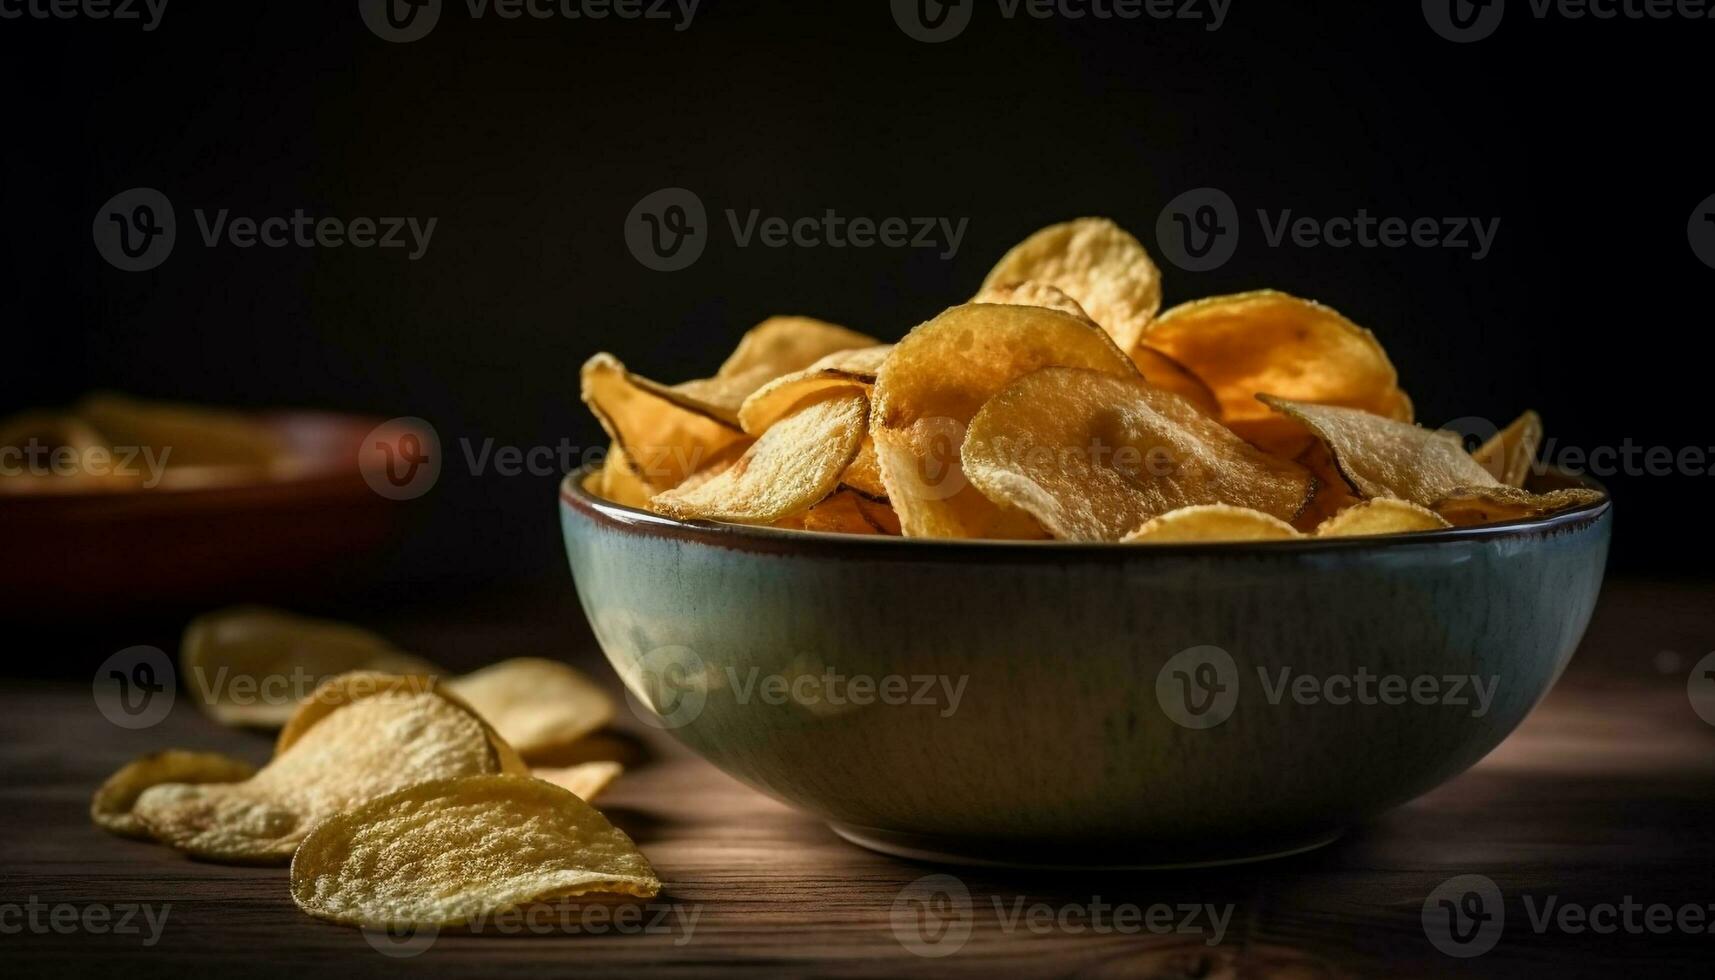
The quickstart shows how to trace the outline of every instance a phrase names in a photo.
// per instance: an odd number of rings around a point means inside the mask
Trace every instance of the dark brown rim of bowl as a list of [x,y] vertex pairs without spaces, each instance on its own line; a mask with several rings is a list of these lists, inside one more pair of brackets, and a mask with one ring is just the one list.
[[584,479],[598,467],[593,463],[568,474],[559,487],[562,506],[595,523],[620,532],[692,542],[738,550],[779,554],[820,554],[849,557],[858,552],[869,557],[908,560],[932,558],[1044,560],[1059,557],[1142,559],[1151,556],[1266,554],[1411,548],[1549,536],[1590,526],[1608,513],[1612,505],[1604,485],[1586,476],[1551,470],[1558,483],[1598,490],[1604,494],[1602,501],[1537,518],[1403,534],[1255,541],[1140,545],[1108,542],[1020,541],[976,539],[925,539],[818,532],[699,521],[682,521],[597,498],[583,487]]

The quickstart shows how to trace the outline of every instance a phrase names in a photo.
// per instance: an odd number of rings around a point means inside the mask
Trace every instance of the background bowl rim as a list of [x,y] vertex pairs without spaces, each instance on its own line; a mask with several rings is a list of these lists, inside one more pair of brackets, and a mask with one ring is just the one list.
[[1503,539],[1523,540],[1592,526],[1611,511],[1612,501],[1605,486],[1588,476],[1550,469],[1561,480],[1602,492],[1600,501],[1541,517],[1420,532],[1323,538],[1310,537],[1260,541],[1199,542],[1142,545],[1113,542],[1026,541],[983,539],[948,539],[846,534],[701,521],[684,521],[605,500],[584,489],[585,479],[601,465],[591,462],[566,475],[559,486],[560,507],[590,521],[628,533],[712,545],[731,549],[782,554],[863,552],[896,559],[939,557],[1047,560],[1070,557],[1112,559],[1158,557],[1321,554],[1353,551],[1387,553],[1403,549],[1472,544]]

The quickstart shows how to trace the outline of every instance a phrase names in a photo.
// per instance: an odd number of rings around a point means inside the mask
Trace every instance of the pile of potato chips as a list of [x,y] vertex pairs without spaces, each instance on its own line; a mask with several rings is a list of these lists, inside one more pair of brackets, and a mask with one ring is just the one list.
[[1601,500],[1590,490],[1524,491],[1542,436],[1541,419],[1529,411],[1472,454],[1457,435],[1418,427],[1394,367],[1373,335],[1326,306],[1271,290],[1203,299],[1160,313],[1161,274],[1137,239],[1108,219],[1084,218],[1043,229],[1003,256],[974,298],[916,327],[895,345],[803,316],[773,318],[752,329],[713,377],[669,386],[634,374],[609,353],[593,356],[582,370],[582,396],[613,441],[607,461],[586,479],[586,490],[609,500],[676,518],[817,531],[933,538],[1046,539],[1143,543],[1392,534],[1539,516]]
[[[560,662],[531,658],[509,660],[454,679],[363,629],[260,609],[241,608],[205,616],[190,625],[181,653],[181,668],[203,708],[223,723],[280,728],[272,759],[260,769],[218,753],[172,750],[151,754],[122,767],[99,788],[90,804],[93,822],[121,836],[158,841],[201,860],[235,864],[291,865],[290,891],[299,908],[316,917],[372,928],[455,926],[532,903],[581,896],[653,898],[661,883],[633,842],[588,804],[623,768],[613,759],[531,769],[532,763],[560,762],[614,716],[613,702],[592,681]],[[264,696],[270,680],[305,678],[318,682],[309,695],[289,705]]]

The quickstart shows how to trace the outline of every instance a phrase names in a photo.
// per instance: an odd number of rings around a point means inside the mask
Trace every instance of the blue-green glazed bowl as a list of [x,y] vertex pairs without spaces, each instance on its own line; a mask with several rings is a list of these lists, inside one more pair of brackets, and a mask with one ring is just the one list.
[[563,534],[582,607],[639,715],[738,779],[823,820],[852,842],[904,857],[1049,868],[1182,866],[1248,860],[1307,849],[1466,770],[1503,740],[1550,688],[1577,647],[1599,593],[1612,524],[1608,502],[1529,521],[1387,537],[1154,546],[906,540],[680,522],[597,499],[574,473],[561,487]]

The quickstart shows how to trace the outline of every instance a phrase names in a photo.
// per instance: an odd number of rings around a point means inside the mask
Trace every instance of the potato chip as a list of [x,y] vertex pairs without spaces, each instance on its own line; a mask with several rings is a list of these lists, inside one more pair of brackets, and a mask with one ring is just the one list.
[[866,501],[858,494],[849,490],[840,490],[812,507],[803,516],[801,529],[829,533],[868,534],[889,534],[882,524],[870,516],[863,505]]
[[84,397],[72,411],[115,445],[171,449],[166,461],[168,467],[235,467],[267,470],[286,458],[285,446],[277,432],[241,413],[204,407],[143,400],[103,391]]
[[1291,519],[1305,506],[1315,486],[1307,470],[1252,447],[1181,398],[1138,379],[1073,368],[1045,368],[1018,379],[988,401],[972,420],[961,454],[967,478],[991,500],[1004,501],[1029,513],[1059,540],[1116,541],[1154,517],[1191,505],[1223,503],[1265,511],[1280,519]]
[[960,453],[969,421],[989,398],[1019,377],[1047,366],[1088,368],[1124,378],[1138,378],[1137,369],[1105,333],[1071,314],[1039,307],[970,303],[950,310],[914,329],[896,348],[882,369],[876,383],[873,433],[884,484],[907,537],[1040,538],[1044,533],[1028,513],[992,501],[965,481]]
[[1243,437],[1281,455],[1295,455],[1308,443],[1301,432],[1268,412],[1254,396],[1267,394],[1299,402],[1350,407],[1402,421],[1413,419],[1410,400],[1399,387],[1396,371],[1374,336],[1328,307],[1272,290],[1199,300],[1171,309],[1150,325],[1143,342],[1175,359],[1210,387],[1221,404],[1221,419]]
[[1544,516],[1565,510],[1598,503],[1606,497],[1595,489],[1565,488],[1538,494],[1508,486],[1479,486],[1455,489],[1434,503],[1431,509],[1454,525],[1466,526]]
[[227,863],[283,865],[315,824],[365,801],[420,782],[456,776],[497,773],[503,768],[484,725],[475,714],[440,694],[390,691],[346,703],[320,719],[248,781],[222,784],[162,784],[144,790],[132,810],[154,838],[198,858]]
[[586,482],[586,489],[602,498],[621,505],[641,509],[647,508],[649,498],[654,492],[642,478],[617,443],[612,443],[600,468],[596,470]]
[[1316,492],[1308,505],[1291,523],[1302,532],[1312,532],[1325,521],[1341,511],[1361,503],[1363,499],[1339,471],[1325,445],[1312,437],[1309,445],[1294,458],[1294,462],[1308,470],[1316,480]]
[[152,753],[132,761],[114,773],[98,788],[91,801],[90,814],[94,823],[115,835],[149,841],[153,837],[132,811],[137,798],[150,787],[166,783],[193,784],[241,782],[255,774],[255,768],[248,762],[218,753],[174,749]]
[[1339,472],[1364,497],[1396,497],[1429,507],[1458,487],[1495,485],[1495,479],[1465,451],[1462,441],[1454,433],[1427,429],[1410,423],[1397,421],[1356,409],[1303,403],[1262,395],[1260,400],[1307,427],[1328,449]]
[[725,378],[766,372],[768,377],[776,377],[806,368],[825,356],[838,351],[876,346],[879,342],[873,337],[813,318],[798,316],[776,316],[764,321],[746,333],[733,352],[718,369],[716,377]]
[[657,390],[640,385],[618,360],[607,354],[597,354],[587,361],[581,371],[581,396],[641,479],[656,492],[676,487],[687,475],[701,468],[716,452],[745,437],[734,422],[721,421],[660,396]]
[[451,690],[441,678],[427,675],[404,675],[370,671],[353,671],[330,678],[299,702],[296,710],[276,737],[275,756],[281,756],[319,722],[342,707],[379,694],[415,694],[426,693],[441,697],[478,719],[503,772],[522,773],[528,769],[521,756],[471,704]]
[[1096,323],[1100,324],[1125,353],[1134,347],[1161,306],[1161,274],[1139,240],[1106,218],[1082,218],[1041,229],[1004,255],[984,280],[983,291],[1029,281],[1050,285],[1071,297]]
[[441,669],[425,660],[399,650],[378,635],[347,624],[300,616],[262,607],[244,606],[225,609],[198,617],[189,624],[181,642],[179,666],[199,707],[222,724],[274,728],[283,725],[296,711],[300,697],[329,678],[350,671],[370,670],[396,674],[437,675]]
[[1317,537],[1339,537],[1395,534],[1444,529],[1452,525],[1431,510],[1411,502],[1387,497],[1379,497],[1346,508],[1319,524],[1314,532]]
[[902,536],[902,527],[898,515],[887,501],[876,501],[859,494],[857,504],[868,522],[879,529],[880,533],[887,536]]
[[1535,411],[1527,411],[1473,452],[1474,459],[1497,480],[1505,485],[1518,488],[1523,486],[1533,466],[1544,432],[1541,417]]
[[857,454],[853,461],[842,474],[840,480],[841,485],[873,501],[882,502],[887,501],[887,491],[881,475],[873,437],[866,434]]
[[537,902],[594,894],[648,899],[659,893],[660,883],[651,866],[628,837],[572,792],[540,779],[510,776],[479,776],[422,783],[370,801],[321,823],[304,841],[292,862],[290,885],[293,901],[309,915],[351,925],[376,928],[453,927]]
[[1154,518],[1122,539],[1125,543],[1153,543],[1227,542],[1290,539],[1304,536],[1290,525],[1268,514],[1242,507],[1215,504],[1185,507]]
[[1052,285],[1032,280],[1004,284],[986,285],[968,302],[995,304],[1032,306],[1058,310],[1095,323],[1095,321],[1079,303],[1065,292]]
[[805,369],[775,378],[758,389],[745,400],[737,415],[742,427],[749,435],[758,435],[787,414],[798,404],[812,395],[836,389],[853,389],[867,392],[874,382],[878,371],[892,349],[892,345],[877,345],[829,354]]
[[460,697],[484,719],[526,760],[562,748],[607,725],[614,715],[614,702],[593,680],[568,665],[551,659],[513,658],[445,682],[442,689]]
[[731,467],[693,488],[664,492],[651,500],[656,511],[680,519],[703,519],[745,524],[770,524],[809,508],[837,488],[841,474],[855,457],[868,425],[869,399],[860,392],[834,392],[803,403],[789,416],[769,428]]
[[619,762],[597,761],[562,767],[531,769],[531,775],[565,789],[586,802],[592,801],[623,772],[624,767]]

